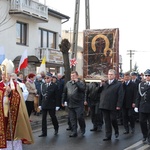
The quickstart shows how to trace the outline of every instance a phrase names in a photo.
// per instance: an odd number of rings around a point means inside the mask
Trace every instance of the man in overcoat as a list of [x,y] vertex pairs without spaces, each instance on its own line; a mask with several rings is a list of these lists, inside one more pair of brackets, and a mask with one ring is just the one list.
[[[128,134],[131,127],[131,133],[134,133],[135,129],[135,114],[134,110],[136,97],[137,95],[137,91],[136,84],[130,80],[131,76],[130,78],[130,74],[131,73],[128,72],[124,73],[124,79],[123,86],[124,94],[123,105],[122,109],[123,123],[125,130],[124,134]],[[130,124],[130,129],[129,127]]]
[[120,110],[122,106],[123,100],[123,95],[124,95],[122,83],[117,80],[116,77],[116,71],[112,69],[111,68],[108,72],[108,81],[105,82],[102,86],[102,91],[100,97],[100,103],[99,107],[102,111],[104,119],[105,125],[105,136],[106,136],[103,140],[103,141],[107,141],[111,140],[112,134],[112,125],[115,131],[115,137],[118,138],[119,134],[119,132],[117,120],[117,110]]

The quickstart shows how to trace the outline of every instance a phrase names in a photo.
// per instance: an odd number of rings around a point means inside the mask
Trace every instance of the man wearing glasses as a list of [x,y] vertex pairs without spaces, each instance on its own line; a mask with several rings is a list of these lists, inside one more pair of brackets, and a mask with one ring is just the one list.
[[56,116],[56,112],[55,107],[56,109],[57,92],[57,86],[56,84],[52,82],[52,75],[51,73],[47,73],[45,79],[45,84],[44,82],[41,86],[41,94],[42,99],[39,99],[39,106],[40,104],[39,108],[42,109],[42,134],[38,136],[40,137],[44,137],[47,136],[47,114],[48,112],[51,118],[52,122],[52,123],[54,127],[55,133],[54,131],[54,135],[57,135],[58,133],[58,127],[59,129],[58,121]]
[[[150,69],[147,69],[144,73],[146,80],[141,82],[139,85],[138,94],[136,101],[135,108],[135,112],[139,112],[139,118],[141,129],[143,136],[143,143],[146,143],[146,140],[150,146]],[[147,123],[148,121],[148,125]]]

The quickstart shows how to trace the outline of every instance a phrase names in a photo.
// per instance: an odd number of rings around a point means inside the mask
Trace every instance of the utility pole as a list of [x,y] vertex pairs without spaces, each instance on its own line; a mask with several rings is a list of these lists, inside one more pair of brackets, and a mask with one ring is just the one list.
[[74,23],[73,35],[73,39],[72,54],[72,58],[76,58],[77,50],[77,46],[78,36],[78,32],[79,18],[79,14],[80,4],[80,0],[76,0],[75,7]]
[[86,24],[85,25],[86,29],[90,29],[90,13],[89,4],[89,0],[85,0],[85,16]]
[[[78,33],[79,19],[79,14],[80,4],[80,0],[76,0],[75,7],[74,23],[73,36],[73,40],[72,44],[73,42],[72,49],[72,58],[71,56],[72,60],[74,57],[76,60],[77,53],[77,49],[78,37]],[[75,70],[77,68],[74,66],[72,66],[72,70]]]
[[130,73],[132,70],[132,60],[133,56],[132,58],[133,54],[134,56],[135,50],[127,50],[128,53],[126,54],[130,55]]
[[[73,58],[78,59],[76,58],[77,56],[77,52],[78,38],[78,34],[79,18],[80,0],[76,0],[75,7],[74,23],[73,36],[73,40],[72,44],[73,42],[72,49],[72,60]],[[85,0],[85,19],[86,25],[85,23],[86,29],[90,29],[90,17],[89,4],[89,0]],[[72,69],[75,70],[75,66],[72,66]]]

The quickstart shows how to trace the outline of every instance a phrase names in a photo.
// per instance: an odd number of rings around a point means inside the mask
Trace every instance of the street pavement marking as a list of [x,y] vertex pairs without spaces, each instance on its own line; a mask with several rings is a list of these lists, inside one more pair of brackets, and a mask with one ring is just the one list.
[[[125,149],[123,150],[135,150],[135,149],[136,148],[136,149],[137,150],[144,150],[149,147],[150,147],[150,145],[145,144],[146,145],[142,145],[140,144],[143,144],[143,143],[144,142],[140,141],[134,144],[129,147],[128,147]],[[141,148],[137,148],[135,147],[137,147],[140,145],[141,145],[140,147]]]
[[145,145],[141,147],[136,150],[144,150],[149,147],[150,147],[149,145]]

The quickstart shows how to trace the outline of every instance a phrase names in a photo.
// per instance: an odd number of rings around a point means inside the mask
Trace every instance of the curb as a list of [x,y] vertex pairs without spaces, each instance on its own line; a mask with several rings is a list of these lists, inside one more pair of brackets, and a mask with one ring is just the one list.
[[[35,132],[38,130],[41,130],[42,124],[42,116],[40,113],[40,116],[36,116],[32,115],[31,118],[32,121],[31,124],[32,131]],[[56,116],[58,120],[59,125],[63,123],[67,123],[68,121],[68,116],[67,112],[66,112],[61,115],[61,111],[60,113],[56,112]],[[47,118],[47,127],[52,126],[52,122],[50,117],[48,113]]]

